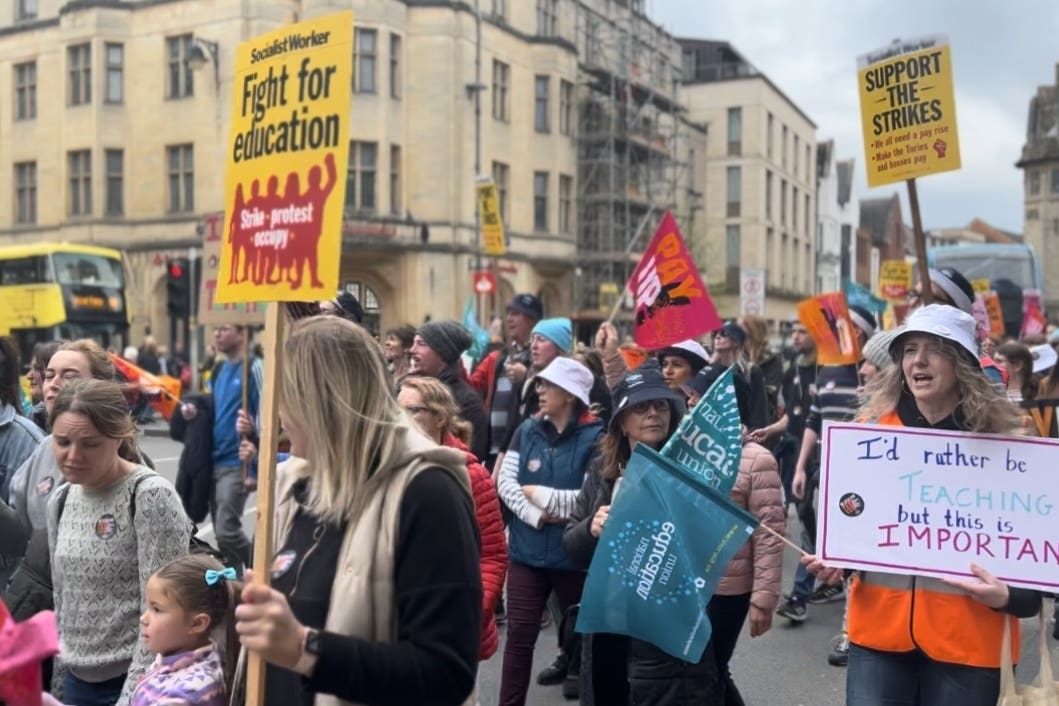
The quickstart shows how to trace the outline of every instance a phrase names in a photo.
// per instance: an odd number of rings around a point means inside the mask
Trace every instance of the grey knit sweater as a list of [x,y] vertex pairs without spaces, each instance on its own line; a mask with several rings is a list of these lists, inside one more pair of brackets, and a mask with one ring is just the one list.
[[[188,553],[190,526],[173,484],[141,465],[130,474],[105,490],[87,491],[79,485],[70,486],[60,522],[58,516],[59,493],[54,493],[48,505],[48,534],[51,551],[55,606],[60,631],[62,660],[75,676],[89,682],[103,681],[128,673],[119,706],[127,705],[140,676],[153,660],[140,639],[139,619],[145,603],[145,585],[151,574],[164,564]],[[135,482],[142,476],[148,476],[136,490],[136,513],[132,521],[130,503]]]

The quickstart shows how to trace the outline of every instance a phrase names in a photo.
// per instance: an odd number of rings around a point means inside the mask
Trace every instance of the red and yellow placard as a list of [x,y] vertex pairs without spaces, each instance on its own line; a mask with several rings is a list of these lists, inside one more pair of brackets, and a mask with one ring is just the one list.
[[637,344],[648,350],[654,350],[719,328],[721,323],[707,289],[688,250],[675,220],[670,213],[666,213],[626,287],[635,295],[635,320],[634,337]]
[[262,301],[297,301],[332,298],[338,288],[348,145],[353,39],[353,13],[348,11],[292,25],[242,43],[237,48],[226,188],[226,221],[216,293],[218,303]]
[[860,349],[857,331],[850,317],[845,297],[842,292],[830,292],[800,302],[797,308],[798,316],[817,346],[817,359],[820,365],[837,365],[856,364],[860,359]]
[[872,187],[961,168],[957,130],[950,47],[946,35],[935,35],[908,41],[900,41],[858,57],[858,82],[868,185]]
[[880,265],[880,270],[878,286],[880,297],[893,302],[905,302],[912,285],[912,264],[903,260],[885,260]]

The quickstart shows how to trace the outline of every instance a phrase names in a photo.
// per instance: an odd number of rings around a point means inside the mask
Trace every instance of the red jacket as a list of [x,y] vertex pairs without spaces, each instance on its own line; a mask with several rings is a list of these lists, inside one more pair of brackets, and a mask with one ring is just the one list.
[[446,434],[443,445],[464,451],[467,456],[467,464],[475,505],[475,511],[481,539],[480,569],[483,588],[483,617],[480,653],[480,660],[487,660],[497,651],[499,642],[495,616],[495,609],[500,597],[506,576],[508,563],[507,545],[499,502],[494,481],[489,473],[463,443],[451,434]]
[[497,349],[492,352],[479,363],[469,377],[469,383],[483,398],[485,411],[489,412],[493,393],[495,389],[497,373],[497,365],[503,349]]

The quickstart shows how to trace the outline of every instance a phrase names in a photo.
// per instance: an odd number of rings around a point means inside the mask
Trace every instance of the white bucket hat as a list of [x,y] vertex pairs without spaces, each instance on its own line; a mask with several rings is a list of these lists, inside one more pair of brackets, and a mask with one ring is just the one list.
[[586,406],[590,404],[590,392],[594,382],[594,377],[589,369],[571,358],[559,357],[554,360],[543,370],[537,374],[538,378],[545,380],[561,388],[583,402]]
[[890,346],[890,352],[895,360],[899,360],[898,349],[901,341],[908,333],[927,333],[954,342],[969,354],[976,361],[980,360],[975,319],[969,314],[955,307],[939,304],[931,304],[915,310],[909,317],[904,326],[894,338]]
[[1042,344],[1031,347],[1030,351],[1033,357],[1033,373],[1039,373],[1054,367],[1059,360],[1059,354],[1050,344]]

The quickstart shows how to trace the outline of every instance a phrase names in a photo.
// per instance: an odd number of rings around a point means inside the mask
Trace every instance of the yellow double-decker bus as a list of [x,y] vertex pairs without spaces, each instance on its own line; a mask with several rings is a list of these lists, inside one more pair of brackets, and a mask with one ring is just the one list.
[[0,335],[14,335],[26,362],[35,342],[57,339],[92,338],[105,347],[112,347],[120,351],[127,341],[129,325],[122,254],[116,250],[86,245],[57,243],[0,246]]

